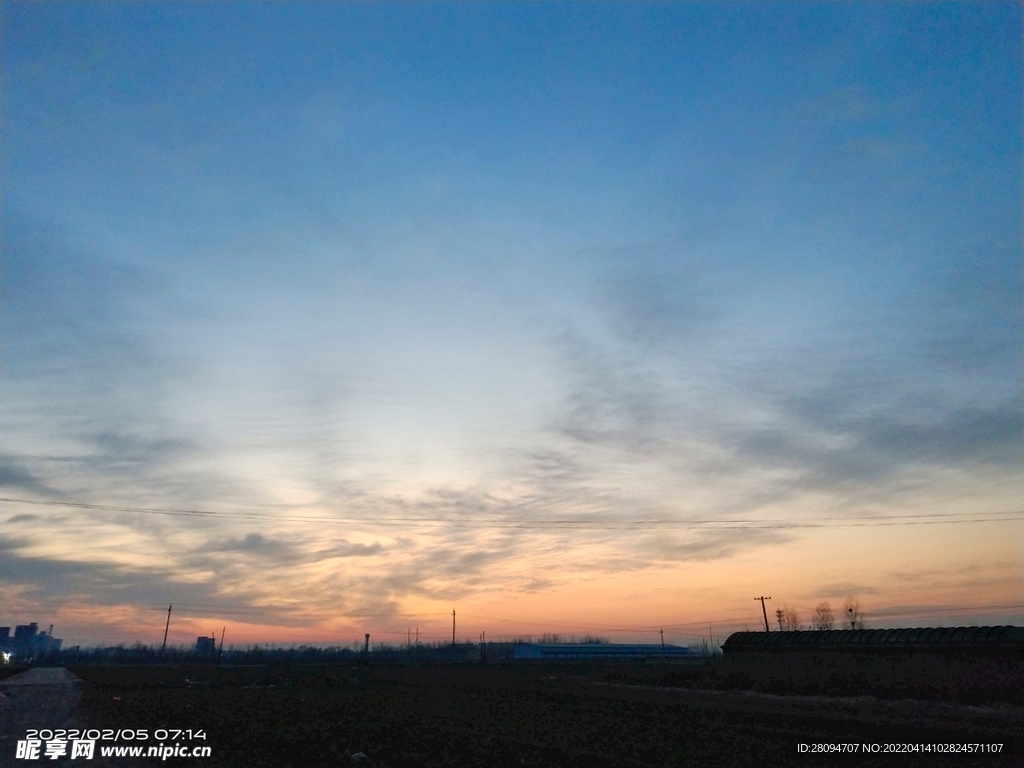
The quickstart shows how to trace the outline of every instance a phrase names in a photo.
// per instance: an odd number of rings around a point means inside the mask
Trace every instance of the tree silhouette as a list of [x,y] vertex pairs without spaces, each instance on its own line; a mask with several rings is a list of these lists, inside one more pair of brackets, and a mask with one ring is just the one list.
[[864,621],[859,602],[857,598],[851,596],[847,598],[844,607],[845,619],[849,629],[864,629]]
[[834,624],[834,620],[829,602],[821,602],[814,608],[814,615],[812,619],[812,627],[816,630],[831,630]]
[[781,612],[781,616],[780,625],[783,630],[788,631],[796,631],[802,628],[800,623],[799,616],[796,610],[787,606]]

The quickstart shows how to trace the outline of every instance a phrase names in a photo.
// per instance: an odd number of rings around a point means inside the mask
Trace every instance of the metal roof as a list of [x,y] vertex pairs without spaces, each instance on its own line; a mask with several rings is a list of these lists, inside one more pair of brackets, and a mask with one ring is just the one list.
[[669,644],[624,644],[602,643],[558,643],[550,644],[516,643],[513,649],[514,659],[550,659],[627,657],[674,656],[690,654],[687,648]]
[[726,651],[775,650],[792,650],[925,649],[1024,649],[1024,627],[1006,625],[986,627],[907,628],[903,629],[804,631],[740,632],[730,635],[721,648]]

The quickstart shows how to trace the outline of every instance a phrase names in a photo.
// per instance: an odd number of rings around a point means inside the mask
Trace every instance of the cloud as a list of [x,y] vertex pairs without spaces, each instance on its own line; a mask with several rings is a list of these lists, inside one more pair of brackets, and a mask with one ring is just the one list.
[[325,550],[320,550],[314,553],[312,557],[317,561],[337,558],[360,557],[371,556],[379,554],[385,551],[385,546],[378,542],[369,545],[365,544],[344,542],[335,546]]
[[1021,252],[1020,243],[981,235],[948,244],[939,255],[947,265],[937,279],[923,281],[910,309],[917,324],[927,323],[926,327],[916,329],[922,342],[914,363],[928,369],[966,373],[976,379],[982,374],[993,383],[1001,380],[1006,384],[1019,381],[1024,345],[1024,326],[1020,323],[1024,309],[1024,297],[1019,289]]
[[4,325],[6,353],[5,376],[16,382],[31,380],[51,394],[58,388],[64,394],[101,396],[119,388],[117,382],[135,384],[156,374],[154,360],[139,331],[139,322],[148,315],[145,308],[160,304],[167,294],[167,282],[158,272],[113,261],[65,228],[28,216],[22,210],[7,208],[4,297],[1,313]]
[[967,467],[980,463],[996,463],[1015,465],[1021,456],[1022,438],[1024,431],[1024,413],[1019,403],[1002,403],[989,407],[969,407],[954,409],[931,423],[909,423],[891,419],[875,418],[862,420],[857,426],[864,450],[876,452],[889,460],[932,462],[953,466]]
[[807,593],[800,595],[800,599],[817,599],[821,598],[834,599],[844,599],[850,596],[883,594],[881,590],[871,586],[855,582],[834,582],[824,584]]
[[786,408],[775,427],[736,432],[731,443],[737,459],[767,469],[789,469],[793,479],[785,481],[791,493],[809,489],[836,490],[852,483],[866,486],[896,479],[918,467],[955,468],[988,465],[1011,469],[1019,465],[1024,427],[1021,408],[1016,402],[953,409],[925,419],[893,410],[859,414],[854,400],[844,399],[833,390],[818,396],[791,398],[778,406]]
[[195,551],[199,553],[236,552],[269,556],[275,559],[296,558],[297,554],[296,549],[278,540],[269,539],[258,533],[250,533],[241,538],[233,537],[209,542]]
[[117,463],[122,464],[129,463],[143,465],[161,465],[169,461],[190,453],[197,447],[193,442],[179,438],[148,438],[141,435],[111,430],[106,430],[83,436],[84,441],[95,446],[102,461],[111,464]]
[[0,487],[9,488],[15,491],[51,498],[61,498],[63,494],[48,483],[40,476],[21,464],[10,455],[2,455],[0,459]]
[[[193,570],[167,566],[142,568],[108,562],[80,561],[41,556],[25,556],[18,551],[32,545],[33,540],[25,537],[15,538],[0,535],[0,583],[8,593],[17,593],[19,603],[38,605],[52,611],[79,606],[106,607],[133,606],[137,608],[170,603],[185,606],[221,606],[226,616],[236,615],[268,625],[307,626],[315,620],[308,605],[289,605],[269,599],[265,590],[227,581],[219,574],[203,575]],[[204,609],[206,613],[217,613],[214,609]]]
[[169,598],[184,602],[212,602],[217,593],[216,581],[212,579],[185,583],[178,580],[174,571],[168,568],[132,568],[110,563],[90,562],[22,555],[18,552],[33,543],[31,539],[0,536],[0,560],[3,564],[0,579],[7,587],[20,585],[28,588],[33,597],[44,603],[69,603],[78,602],[97,605],[147,604],[167,602]]
[[596,302],[606,313],[610,329],[627,341],[647,345],[691,345],[704,340],[717,329],[716,324],[725,318],[729,299],[735,291],[725,273],[713,271],[707,264],[680,254],[665,253],[652,265],[648,259],[634,257],[629,263],[607,274],[597,282]]
[[606,445],[634,452],[645,452],[655,447],[665,436],[673,421],[668,400],[656,377],[641,370],[634,359],[617,355],[574,332],[563,334],[559,344],[571,376],[569,392],[553,421],[552,429],[576,442],[592,446]]
[[[559,490],[563,492],[586,481],[591,475],[578,458],[573,456],[567,450],[558,450],[552,445],[528,450],[515,457],[519,465],[515,475],[538,492]],[[575,437],[577,431],[570,428],[568,434]]]
[[371,581],[389,597],[397,599],[409,595],[420,595],[438,599],[448,599],[457,594],[467,595],[472,594],[498,581],[497,574],[491,575],[488,571],[496,566],[512,562],[515,557],[516,548],[511,540],[507,540],[505,546],[497,549],[483,549],[478,545],[462,546],[442,545],[419,550],[411,559],[388,570],[385,574]]
[[721,530],[697,533],[685,539],[677,535],[663,534],[646,540],[644,550],[652,556],[662,560],[682,562],[682,561],[703,562],[731,557],[740,551],[768,545],[785,543],[796,538],[793,534],[781,530],[749,529]]
[[30,522],[35,521],[41,519],[39,515],[25,514],[20,514],[12,517],[7,520],[7,523],[11,523]]
[[7,211],[4,299],[0,304],[5,342],[5,421],[10,425],[2,437],[8,446],[26,442],[46,445],[43,456],[5,456],[3,482],[46,497],[91,501],[121,498],[125,504],[207,502],[228,490],[247,499],[207,462],[209,445],[201,445],[195,429],[180,428],[174,413],[166,409],[168,394],[181,384],[184,367],[160,333],[180,319],[183,306],[165,273],[116,258],[99,244],[56,224],[31,217],[16,207]]

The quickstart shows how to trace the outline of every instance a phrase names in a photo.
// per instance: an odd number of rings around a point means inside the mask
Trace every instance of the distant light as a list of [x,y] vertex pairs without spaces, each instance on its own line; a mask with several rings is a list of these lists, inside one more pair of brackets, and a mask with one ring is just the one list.
[[9,662],[11,658],[11,653],[6,652],[2,652],[2,663],[5,664],[9,663]]

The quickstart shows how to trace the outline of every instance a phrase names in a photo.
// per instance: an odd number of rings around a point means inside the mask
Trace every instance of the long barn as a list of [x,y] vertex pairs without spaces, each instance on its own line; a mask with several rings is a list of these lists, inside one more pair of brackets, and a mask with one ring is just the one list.
[[973,627],[769,632],[742,632],[731,635],[722,646],[726,670],[764,682],[806,686],[821,686],[855,690],[935,694],[957,696],[964,694],[1002,698],[1019,694],[1024,685],[1024,626]]

